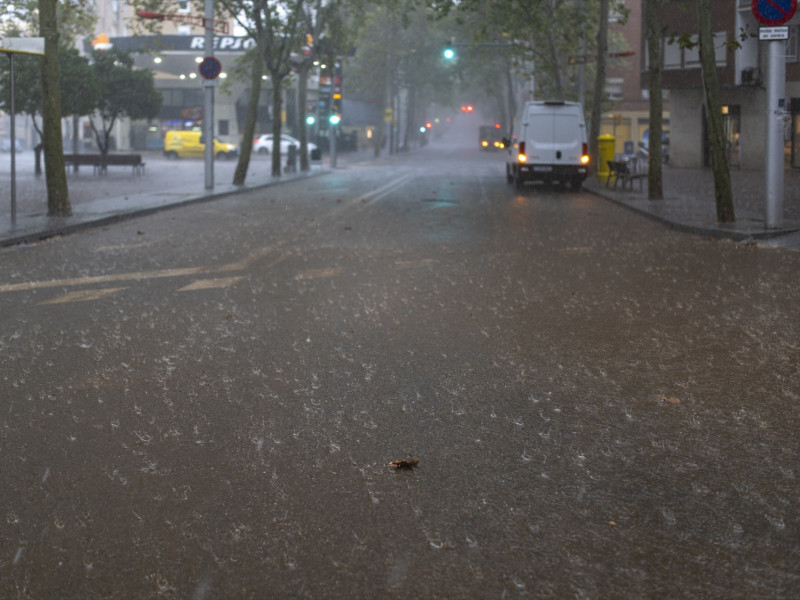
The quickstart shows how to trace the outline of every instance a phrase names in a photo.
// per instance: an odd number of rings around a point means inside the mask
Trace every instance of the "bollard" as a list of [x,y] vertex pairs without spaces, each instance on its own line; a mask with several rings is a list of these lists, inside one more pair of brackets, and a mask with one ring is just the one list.
[[292,144],[293,145],[288,146],[287,155],[286,172],[297,172],[297,161],[298,149],[296,145]]

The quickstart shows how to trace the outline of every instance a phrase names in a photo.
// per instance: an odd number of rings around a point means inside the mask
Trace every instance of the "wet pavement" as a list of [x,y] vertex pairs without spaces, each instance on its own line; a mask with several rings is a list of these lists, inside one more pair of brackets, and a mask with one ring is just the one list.
[[[428,150],[333,170],[326,174],[3,250],[0,265],[0,398],[0,468],[8,485],[0,486],[0,598],[192,598],[509,598],[795,600],[800,586],[799,447],[800,350],[799,253],[679,232],[589,193],[527,188],[519,193],[504,181],[502,163],[472,150]],[[397,460],[419,461],[413,469],[392,469]]]
[[[253,156],[245,186],[235,186],[231,183],[235,162],[215,162],[214,189],[205,189],[204,165],[201,160],[167,161],[158,152],[145,153],[146,173],[139,177],[125,167],[111,168],[107,175],[98,175],[85,166],[79,173],[69,172],[68,181],[73,214],[65,218],[51,218],[46,215],[46,191],[44,177],[33,177],[32,152],[17,156],[16,183],[16,223],[12,223],[10,184],[10,158],[8,154],[0,155],[0,177],[3,193],[0,203],[0,247],[30,242],[165,209],[288,182],[300,178],[319,175],[331,172],[329,160],[313,163],[310,172],[288,172],[279,177],[271,177],[269,157]],[[765,184],[763,171],[731,170],[737,221],[730,224],[716,223],[713,178],[710,169],[676,169],[664,166],[664,200],[648,200],[646,180],[640,188],[638,180],[631,188],[615,190],[594,178],[587,179],[585,189],[668,226],[699,235],[724,238],[796,250],[800,250],[800,172],[785,171],[784,218],[781,229],[766,229],[765,224]],[[372,150],[338,155],[336,169],[375,159]],[[391,160],[391,156],[383,155],[382,160]]]

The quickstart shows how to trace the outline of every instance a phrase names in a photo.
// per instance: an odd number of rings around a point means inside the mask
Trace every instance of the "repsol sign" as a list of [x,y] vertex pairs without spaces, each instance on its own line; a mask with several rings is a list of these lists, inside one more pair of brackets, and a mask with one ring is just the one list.
[[[117,37],[109,39],[112,46],[124,51],[133,52],[196,52],[205,50],[205,41],[204,36],[159,35],[157,36],[139,36]],[[255,46],[255,40],[249,37],[229,36],[214,36],[213,41],[213,47],[215,51],[226,52],[242,52]],[[83,44],[88,54],[92,51],[91,45],[88,37]]]
[[[251,48],[255,47],[255,39],[248,37],[226,36],[215,36],[213,40],[214,51],[220,51],[241,52]],[[205,38],[202,36],[192,36],[189,50],[205,50]]]

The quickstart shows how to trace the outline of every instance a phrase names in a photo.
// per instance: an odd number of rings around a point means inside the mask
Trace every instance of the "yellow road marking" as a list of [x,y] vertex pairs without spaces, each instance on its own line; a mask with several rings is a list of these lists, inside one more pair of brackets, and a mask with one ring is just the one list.
[[310,269],[299,273],[293,278],[296,280],[306,280],[336,277],[343,271],[340,267],[326,267],[328,268]]
[[82,290],[70,292],[60,297],[38,303],[38,305],[44,305],[77,302],[82,302],[96,300],[123,290],[128,289],[125,287],[119,287],[115,288],[110,288]]
[[[272,253],[291,240],[290,234],[282,239],[250,253],[241,260],[215,267],[203,266],[125,273],[26,282],[10,284],[0,284],[0,293],[37,290],[58,287],[67,287],[129,281],[144,281],[144,280],[226,272],[244,270],[256,261]],[[406,174],[366,194],[357,196],[344,204],[349,207],[360,203],[377,201],[403,186],[414,175]],[[267,265],[270,267],[286,259],[291,254],[283,254]],[[332,277],[339,273],[323,274],[315,276]],[[318,226],[316,222],[300,230]],[[78,296],[89,292],[75,292]],[[56,303],[54,301],[48,301],[40,304]],[[113,288],[114,291],[126,288]],[[335,208],[330,214],[338,212]],[[77,300],[62,300],[66,301],[79,301]]]
[[179,289],[178,292],[192,291],[204,289],[212,289],[232,286],[245,277],[241,276],[235,276],[237,277],[218,278],[199,280],[197,280]]

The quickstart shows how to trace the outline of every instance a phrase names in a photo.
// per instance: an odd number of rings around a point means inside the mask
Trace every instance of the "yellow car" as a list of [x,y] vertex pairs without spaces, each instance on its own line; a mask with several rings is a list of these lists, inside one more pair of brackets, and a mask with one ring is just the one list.
[[[193,157],[203,157],[205,150],[205,144],[203,143],[202,132],[198,131],[171,130],[166,133],[164,140],[164,153],[166,157],[171,159]],[[214,154],[217,159],[234,159],[238,154],[238,147],[234,144],[220,142],[215,137],[214,142]]]

